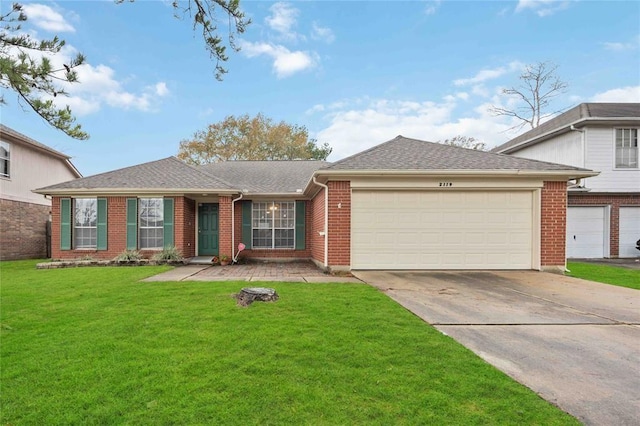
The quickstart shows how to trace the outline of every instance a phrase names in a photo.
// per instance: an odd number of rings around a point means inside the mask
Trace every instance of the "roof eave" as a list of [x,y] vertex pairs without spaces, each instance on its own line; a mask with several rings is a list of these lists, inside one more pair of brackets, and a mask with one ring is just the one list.
[[579,128],[584,127],[590,124],[595,123],[602,125],[617,125],[638,124],[640,121],[640,117],[585,117],[563,126],[537,136],[530,138],[510,147],[493,152],[505,154],[510,154],[532,145],[543,142],[551,138],[571,131],[572,126]]
[[584,169],[546,170],[514,169],[507,169],[501,170],[497,169],[487,170],[453,170],[449,169],[427,170],[395,170],[382,169],[378,170],[319,170],[313,175],[319,177],[323,176],[328,178],[337,177],[353,176],[362,177],[389,176],[415,177],[424,176],[451,176],[474,177],[553,177],[563,178],[567,177],[572,178],[583,178],[597,176],[599,172]]
[[196,189],[190,188],[66,188],[54,189],[40,188],[32,191],[32,192],[43,195],[64,195],[68,196],[77,195],[84,195],[86,196],[99,194],[100,195],[136,195],[134,196],[154,194],[170,195],[200,194],[205,193],[221,195],[232,195],[240,193],[240,190],[232,189],[200,188]]

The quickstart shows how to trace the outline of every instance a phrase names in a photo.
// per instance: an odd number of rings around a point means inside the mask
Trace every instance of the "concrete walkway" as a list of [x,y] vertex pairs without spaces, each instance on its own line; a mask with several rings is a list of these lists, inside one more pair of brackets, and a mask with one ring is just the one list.
[[359,279],[348,276],[334,276],[323,272],[310,262],[295,262],[279,263],[272,262],[268,263],[257,263],[222,266],[192,265],[180,266],[166,272],[144,279],[145,282],[160,281],[269,281],[292,282],[323,283],[363,283]]

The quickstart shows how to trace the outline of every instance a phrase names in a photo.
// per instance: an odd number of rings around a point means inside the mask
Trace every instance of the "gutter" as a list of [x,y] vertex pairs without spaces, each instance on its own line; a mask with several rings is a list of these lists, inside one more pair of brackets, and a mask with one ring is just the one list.
[[232,240],[232,254],[231,252],[233,264],[234,263],[238,262],[237,261],[235,250],[235,203],[243,198],[244,193],[240,193],[239,197],[235,199],[232,199],[232,212],[231,224],[232,230],[231,234]]
[[317,185],[325,189],[324,200],[324,231],[319,234],[324,237],[324,268],[327,269],[328,267],[328,186],[317,181],[315,176],[313,176],[312,181]]

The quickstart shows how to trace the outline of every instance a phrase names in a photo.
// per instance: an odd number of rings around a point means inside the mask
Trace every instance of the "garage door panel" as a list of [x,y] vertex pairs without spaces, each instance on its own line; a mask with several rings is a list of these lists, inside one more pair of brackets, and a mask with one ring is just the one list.
[[636,248],[636,243],[640,238],[640,207],[620,207],[619,214],[619,257],[636,257],[640,256],[640,252]]
[[[396,193],[389,191],[355,191],[352,196],[352,268],[360,269],[530,269],[532,260],[532,217],[533,195],[531,191],[508,192],[443,192],[433,191]],[[364,235],[375,234],[379,236],[372,245],[371,238],[360,238]]]
[[567,210],[567,234],[566,238],[567,250],[567,258],[603,258],[605,254],[605,246],[608,242],[606,236],[606,208],[597,206],[570,206]]

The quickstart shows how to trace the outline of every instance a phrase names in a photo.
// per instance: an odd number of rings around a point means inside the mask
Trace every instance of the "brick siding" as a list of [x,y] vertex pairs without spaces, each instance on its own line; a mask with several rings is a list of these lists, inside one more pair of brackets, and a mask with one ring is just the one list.
[[567,195],[566,182],[561,181],[559,182],[544,182],[541,195],[541,267],[547,267],[556,266],[564,268],[566,261],[565,251],[566,247],[566,215]]
[[51,209],[49,206],[4,199],[0,199],[0,260],[34,259],[47,257],[46,234],[46,227]]
[[231,229],[232,224],[231,211],[231,202],[232,198],[229,196],[220,196],[218,201],[219,205],[219,254],[224,255],[231,256],[232,252]]
[[351,190],[349,181],[331,181],[327,183],[329,188],[328,199],[328,228],[329,248],[328,263],[330,267],[337,266],[350,266],[350,260],[351,215]]
[[598,206],[611,206],[610,213],[610,257],[615,258],[619,256],[619,210],[621,206],[640,206],[640,193],[630,194],[604,194],[582,193],[573,193],[569,192],[568,203],[569,206],[583,206],[587,205]]
[[324,206],[325,194],[325,190],[323,187],[309,203],[311,217],[309,222],[311,230],[311,232],[308,244],[311,251],[311,257],[321,264],[324,264],[324,248],[325,236],[319,234],[325,231],[324,216],[325,211]]

